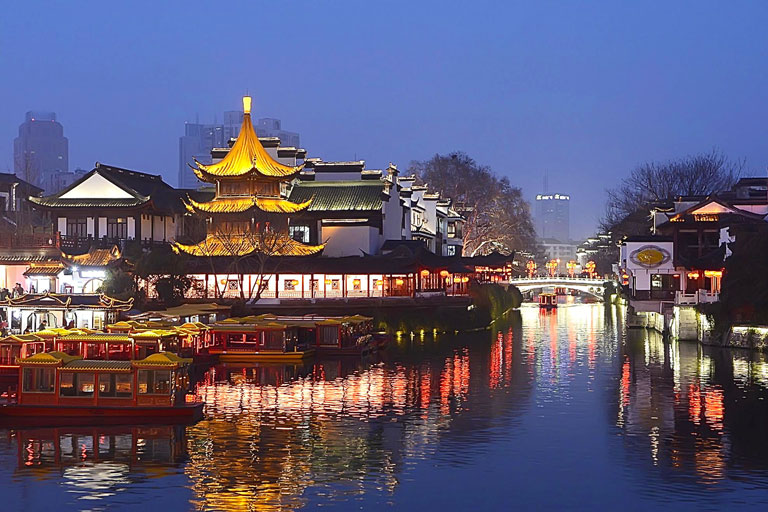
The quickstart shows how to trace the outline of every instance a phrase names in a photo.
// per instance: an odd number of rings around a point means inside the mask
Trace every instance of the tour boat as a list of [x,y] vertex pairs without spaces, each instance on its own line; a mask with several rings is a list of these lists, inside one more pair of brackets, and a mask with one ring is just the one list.
[[0,406],[0,422],[11,424],[58,425],[71,424],[104,423],[187,422],[201,419],[203,403],[190,399],[187,369],[191,361],[167,352],[153,354],[142,360],[123,361],[119,360],[88,360],[61,352],[46,352],[18,360],[21,370],[17,395],[7,403]]
[[557,304],[558,298],[556,294],[552,293],[539,293],[539,307],[543,309],[552,309],[557,308]]
[[388,338],[381,333],[373,332],[372,318],[360,315],[337,317],[331,317],[314,315],[296,316],[279,316],[266,314],[262,315],[227,319],[210,326],[211,332],[210,343],[205,349],[206,353],[218,356],[219,362],[296,362],[312,356],[315,352],[340,355],[363,355],[377,350],[386,345]]
[[18,358],[25,358],[44,351],[47,349],[45,339],[33,334],[27,334],[25,335],[11,335],[4,338],[0,339],[0,382],[6,386],[14,383],[18,380],[19,368],[17,361]]

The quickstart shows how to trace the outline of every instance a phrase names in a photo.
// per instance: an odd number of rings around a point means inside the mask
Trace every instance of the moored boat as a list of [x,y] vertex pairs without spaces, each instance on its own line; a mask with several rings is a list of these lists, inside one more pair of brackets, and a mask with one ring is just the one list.
[[210,344],[201,352],[217,356],[219,362],[297,362],[312,356],[315,352],[336,355],[364,355],[383,348],[388,341],[388,337],[382,333],[374,332],[372,318],[360,315],[332,317],[315,315],[293,316],[263,315],[227,319],[210,326],[211,331]]
[[551,293],[540,293],[538,297],[539,301],[539,307],[543,309],[553,309],[557,308],[558,298],[557,294]]
[[153,354],[141,360],[89,360],[59,352],[47,352],[18,360],[21,369],[18,391],[14,401],[0,406],[0,422],[11,424],[55,425],[103,423],[115,424],[119,423],[188,422],[198,420],[202,415],[202,403],[189,399],[187,368],[191,361],[167,352]]

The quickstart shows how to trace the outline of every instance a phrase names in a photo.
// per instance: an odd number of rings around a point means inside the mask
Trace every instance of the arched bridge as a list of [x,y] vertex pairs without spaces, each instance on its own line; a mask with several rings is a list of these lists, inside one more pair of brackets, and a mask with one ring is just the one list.
[[576,277],[560,277],[538,276],[536,277],[526,277],[514,278],[508,281],[509,284],[513,284],[522,292],[549,287],[563,288],[577,290],[592,295],[603,301],[603,296],[605,279],[600,279]]

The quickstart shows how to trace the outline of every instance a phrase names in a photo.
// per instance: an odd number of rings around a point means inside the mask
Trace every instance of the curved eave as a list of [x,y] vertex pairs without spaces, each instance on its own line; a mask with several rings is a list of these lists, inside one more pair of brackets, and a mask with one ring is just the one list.
[[[183,253],[198,257],[240,257],[261,252],[258,246],[246,238],[242,237],[231,243],[223,241],[215,235],[208,235],[206,239],[196,244],[187,245],[175,242],[171,245],[175,253]],[[273,250],[271,256],[308,256],[317,254],[323,250],[325,245],[308,245],[287,238],[283,245],[278,249]]]
[[29,197],[28,200],[36,206],[45,209],[61,209],[91,207],[98,208],[141,209],[151,204],[151,197],[141,197],[134,200],[95,198],[90,199],[86,198],[78,199],[56,199],[45,198]]
[[202,164],[195,160],[196,165],[187,164],[201,181],[208,183],[214,183],[218,181],[229,180],[237,180],[245,178],[258,178],[271,181],[285,181],[290,180],[297,176],[304,168],[304,164],[292,168],[291,172],[286,174],[276,175],[265,174],[255,167],[252,167],[248,170],[239,174],[218,174],[208,171],[209,166]]
[[184,202],[185,207],[191,213],[222,214],[235,214],[244,213],[256,208],[267,213],[282,213],[287,214],[300,212],[305,210],[310,206],[312,199],[306,201],[302,203],[296,203],[283,199],[252,198],[234,199],[226,199],[214,200],[207,202],[198,202],[188,197],[188,202]]

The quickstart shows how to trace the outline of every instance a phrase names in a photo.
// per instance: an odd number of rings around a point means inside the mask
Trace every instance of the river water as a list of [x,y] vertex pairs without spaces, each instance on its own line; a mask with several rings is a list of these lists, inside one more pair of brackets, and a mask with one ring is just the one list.
[[381,360],[363,361],[352,358],[314,361],[302,366],[214,367],[204,374],[198,390],[206,402],[206,418],[194,426],[74,428],[0,431],[1,510],[130,510],[141,506],[153,510],[413,510],[606,509],[643,510],[664,506],[690,510],[768,509],[768,363],[763,355],[733,350],[703,348],[694,343],[665,343],[657,333],[624,329],[622,308],[573,304],[548,313],[528,306],[488,331],[456,335],[402,335]]

